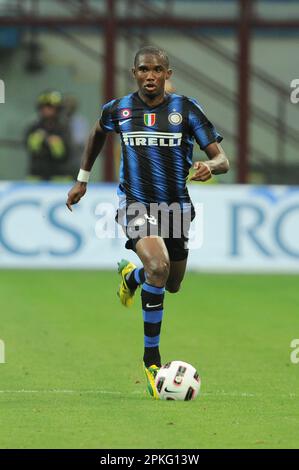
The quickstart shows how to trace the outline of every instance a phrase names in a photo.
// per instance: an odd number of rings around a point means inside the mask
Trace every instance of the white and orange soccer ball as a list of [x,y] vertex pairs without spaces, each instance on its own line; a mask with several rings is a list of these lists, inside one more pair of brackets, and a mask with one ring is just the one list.
[[199,375],[193,366],[183,361],[172,361],[160,367],[155,379],[155,383],[160,399],[167,400],[194,400],[199,393],[201,382]]

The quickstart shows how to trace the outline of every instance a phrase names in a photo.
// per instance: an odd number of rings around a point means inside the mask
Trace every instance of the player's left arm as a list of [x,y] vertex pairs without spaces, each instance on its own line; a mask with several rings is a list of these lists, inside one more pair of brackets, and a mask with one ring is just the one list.
[[194,167],[195,171],[194,175],[189,180],[202,181],[206,181],[210,179],[214,175],[220,174],[228,172],[229,168],[229,161],[221,145],[217,142],[213,142],[207,146],[204,150],[209,160],[204,162],[200,161],[194,163]]

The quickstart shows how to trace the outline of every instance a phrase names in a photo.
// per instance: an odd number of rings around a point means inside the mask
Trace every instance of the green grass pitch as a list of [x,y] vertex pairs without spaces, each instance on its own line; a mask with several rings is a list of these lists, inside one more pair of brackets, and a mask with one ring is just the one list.
[[143,328],[139,296],[132,310],[123,309],[115,294],[119,279],[116,273],[81,271],[0,271],[0,337],[5,343],[5,363],[0,365],[0,448],[234,448],[299,448],[299,364],[291,364],[291,340],[299,337],[299,290],[298,276],[263,275],[208,275],[187,273],[181,293],[166,294],[164,322],[162,327],[161,346],[163,361],[179,359],[192,363],[198,370],[202,379],[201,395],[193,402],[152,401],[145,393],[145,383],[142,370]]

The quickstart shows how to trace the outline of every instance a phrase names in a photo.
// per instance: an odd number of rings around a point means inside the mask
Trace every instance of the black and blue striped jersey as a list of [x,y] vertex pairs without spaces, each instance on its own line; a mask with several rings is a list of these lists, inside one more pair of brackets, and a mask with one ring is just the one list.
[[119,192],[129,200],[145,203],[162,202],[169,204],[176,202],[182,204],[190,202],[186,182],[192,162],[194,138],[203,151],[210,143],[222,141],[222,137],[208,119],[197,101],[182,95],[172,94],[166,95],[165,100],[156,107],[149,107],[136,92],[117,99],[113,100],[103,106],[100,124],[103,130],[107,132],[114,131],[120,135],[122,151],[121,155]]

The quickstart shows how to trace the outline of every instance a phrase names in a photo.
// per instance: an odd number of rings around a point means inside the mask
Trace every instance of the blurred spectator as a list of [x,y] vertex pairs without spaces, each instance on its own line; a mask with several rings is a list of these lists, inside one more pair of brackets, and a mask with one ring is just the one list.
[[60,175],[70,175],[71,173],[69,168],[70,150],[71,145],[69,133],[67,126],[63,125],[61,121],[61,113],[63,101],[61,93],[54,90],[47,90],[39,95],[37,102],[37,106],[39,115],[39,119],[28,128],[26,132],[26,145],[30,158],[30,175],[37,176],[44,180],[49,180],[53,177]]
[[72,145],[72,160],[71,165],[76,173],[79,165],[80,166],[81,159],[85,144],[87,140],[89,133],[89,123],[85,116],[81,115],[78,111],[78,107],[79,107],[77,99],[72,95],[65,95],[63,102],[64,116],[69,128]]

